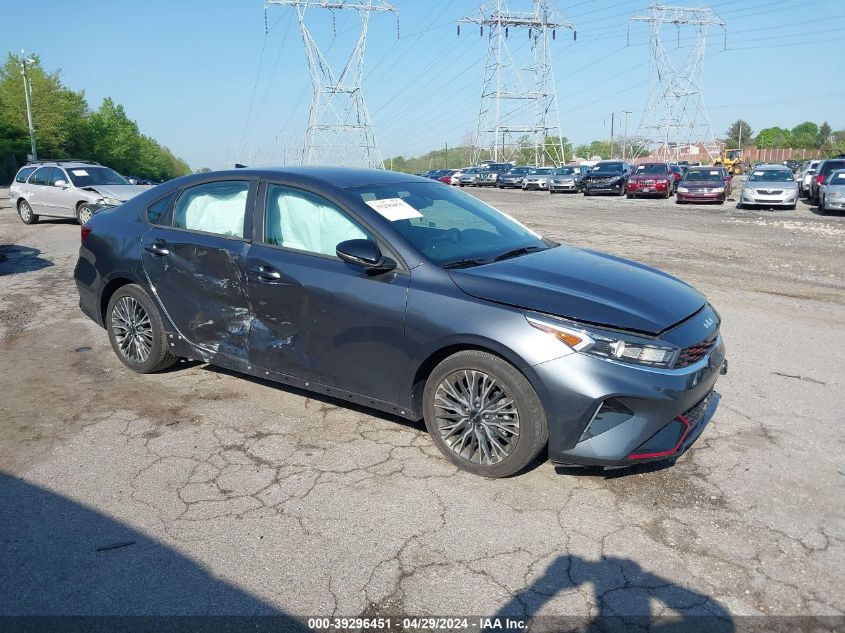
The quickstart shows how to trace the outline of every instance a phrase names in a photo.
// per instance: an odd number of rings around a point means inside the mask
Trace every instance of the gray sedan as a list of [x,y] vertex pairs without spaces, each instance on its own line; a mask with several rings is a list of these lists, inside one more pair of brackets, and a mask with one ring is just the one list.
[[740,200],[737,206],[746,208],[760,206],[771,208],[781,207],[782,208],[795,209],[798,197],[798,186],[790,169],[782,165],[759,165],[752,170],[741,192]]
[[845,169],[841,169],[836,171],[830,175],[829,181],[821,186],[820,193],[819,209],[822,214],[828,211],[839,210],[845,210]]

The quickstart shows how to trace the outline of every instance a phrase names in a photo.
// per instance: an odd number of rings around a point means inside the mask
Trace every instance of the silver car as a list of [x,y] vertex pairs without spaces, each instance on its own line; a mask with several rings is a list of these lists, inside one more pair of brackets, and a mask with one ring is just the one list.
[[749,174],[741,193],[737,207],[751,207],[760,206],[772,208],[778,207],[782,208],[795,209],[798,197],[798,185],[795,181],[793,172],[785,165],[769,164],[756,166]]
[[480,175],[481,168],[472,167],[464,170],[459,180],[459,185],[462,187],[467,185],[478,186],[478,182],[481,174]]
[[535,189],[542,190],[548,190],[549,186],[549,181],[554,170],[553,168],[537,168],[529,171],[529,173],[523,178],[522,187],[523,190]]
[[812,160],[804,163],[802,168],[796,178],[798,185],[800,197],[805,197],[809,195],[811,188],[811,184],[813,176],[820,161],[818,160]]
[[840,169],[831,174],[827,182],[821,185],[820,190],[819,211],[823,214],[829,211],[840,210],[845,210],[845,169]]
[[580,185],[586,168],[577,166],[565,166],[554,170],[549,181],[548,187],[551,194],[559,192],[575,192],[580,191]]
[[82,225],[100,208],[117,206],[150,188],[146,186],[132,185],[122,176],[110,168],[88,161],[60,161],[41,161],[27,165],[20,169],[10,189],[10,204],[18,213],[22,221],[27,224],[37,222],[40,216],[74,218]]

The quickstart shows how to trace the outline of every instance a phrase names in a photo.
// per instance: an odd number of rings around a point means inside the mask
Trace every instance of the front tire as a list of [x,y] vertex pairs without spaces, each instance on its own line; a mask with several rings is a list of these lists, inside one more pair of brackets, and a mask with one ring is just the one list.
[[149,295],[138,285],[130,284],[121,287],[113,294],[109,302],[106,314],[106,323],[109,339],[115,353],[124,365],[137,373],[153,373],[171,367],[179,358],[168,352],[166,333],[160,314]]
[[474,350],[465,350],[448,357],[435,368],[427,380],[423,395],[423,411],[427,429],[434,442],[444,455],[462,469],[481,476],[495,478],[510,476],[525,468],[536,458],[548,440],[548,431],[544,409],[534,389],[522,373],[506,361],[490,353]]
[[77,206],[76,217],[78,224],[83,225],[87,223],[94,216],[94,211],[89,204],[84,203]]
[[21,200],[18,204],[18,212],[20,218],[24,224],[30,225],[38,222],[39,216],[34,213],[29,203],[25,200]]

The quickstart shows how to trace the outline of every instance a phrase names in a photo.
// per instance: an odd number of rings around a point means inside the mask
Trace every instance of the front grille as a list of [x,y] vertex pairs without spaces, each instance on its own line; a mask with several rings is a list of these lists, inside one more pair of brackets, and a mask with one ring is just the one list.
[[779,195],[783,193],[783,190],[770,190],[758,189],[756,191],[758,195]]
[[656,184],[655,180],[639,180],[641,181],[636,181],[638,185],[649,186],[653,186]]
[[715,332],[710,338],[695,345],[682,349],[675,365],[676,368],[686,367],[699,361],[706,356],[709,351],[714,347],[719,333]]

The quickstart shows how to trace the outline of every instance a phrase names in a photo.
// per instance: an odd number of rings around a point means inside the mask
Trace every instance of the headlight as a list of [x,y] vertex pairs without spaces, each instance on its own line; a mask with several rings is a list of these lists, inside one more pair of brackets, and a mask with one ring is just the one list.
[[725,188],[723,187],[717,187],[712,189],[712,192],[717,193],[721,193],[725,191]]
[[684,193],[688,193],[689,191],[690,190],[686,187],[680,186],[677,188],[677,192]]
[[534,314],[526,314],[526,318],[531,326],[553,336],[574,350],[604,359],[655,367],[671,368],[677,360],[680,351],[678,347],[673,346],[630,334],[592,328],[587,328],[580,324]]
[[751,196],[753,196],[753,189],[746,187],[742,189],[742,195]]
[[832,198],[845,198],[845,192],[832,192],[828,195]]
[[109,206],[118,206],[124,203],[122,201],[112,197],[103,197],[101,200],[102,203]]

